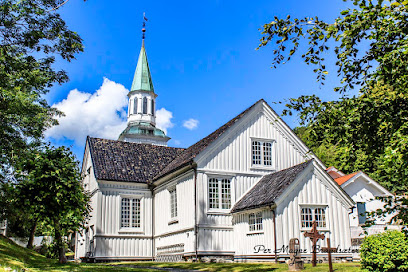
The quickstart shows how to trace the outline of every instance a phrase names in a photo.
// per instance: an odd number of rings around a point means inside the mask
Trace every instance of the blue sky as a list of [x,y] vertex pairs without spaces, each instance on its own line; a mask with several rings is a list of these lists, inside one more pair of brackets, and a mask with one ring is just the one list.
[[[275,69],[270,69],[273,57],[271,45],[256,51],[261,35],[259,29],[275,17],[285,17],[289,14],[293,17],[316,16],[331,22],[349,4],[340,0],[332,1],[311,0],[307,1],[290,0],[284,1],[211,1],[143,1],[71,0],[60,10],[69,27],[79,33],[83,40],[86,49],[71,64],[61,61],[56,64],[68,72],[71,81],[60,86],[55,86],[47,96],[49,103],[67,110],[66,114],[68,119],[72,116],[70,124],[53,129],[47,135],[54,144],[71,146],[78,159],[82,159],[85,138],[85,134],[100,137],[115,138],[116,123],[123,120],[125,106],[123,99],[126,89],[130,88],[141,44],[141,27],[143,11],[148,19],[146,38],[146,49],[157,98],[157,109],[164,108],[168,118],[170,112],[172,117],[167,124],[167,133],[171,138],[169,146],[187,147],[210,133],[261,98],[265,99],[278,113],[283,107],[272,103],[304,94],[316,94],[327,100],[337,97],[332,90],[338,83],[334,67],[329,68],[329,81],[323,87],[318,84],[312,67],[305,65],[299,57],[293,58],[290,62]],[[97,107],[99,95],[117,96],[111,111],[104,106]],[[191,118],[197,121],[197,127],[188,129],[182,124]],[[297,125],[297,118],[284,118],[292,128]],[[96,125],[107,119],[111,126]],[[90,107],[85,111],[81,106]],[[82,126],[88,121],[87,128]]]

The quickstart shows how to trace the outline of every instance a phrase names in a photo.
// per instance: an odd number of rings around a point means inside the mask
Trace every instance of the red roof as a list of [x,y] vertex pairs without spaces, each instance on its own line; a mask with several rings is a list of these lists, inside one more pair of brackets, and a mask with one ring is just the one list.
[[338,184],[338,185],[342,185],[343,184],[349,180],[357,174],[360,172],[355,172],[350,174],[334,179]]

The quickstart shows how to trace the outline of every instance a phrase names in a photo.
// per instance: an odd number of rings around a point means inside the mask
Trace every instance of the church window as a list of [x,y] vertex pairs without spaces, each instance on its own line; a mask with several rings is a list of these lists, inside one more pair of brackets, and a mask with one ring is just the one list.
[[250,213],[249,216],[249,230],[250,232],[261,231],[263,230],[263,224],[262,220],[263,220],[262,216],[262,212],[259,212],[255,213]]
[[135,98],[134,100],[134,104],[133,113],[136,114],[138,113],[138,98]]
[[144,97],[143,100],[143,114],[147,114],[147,97]]
[[128,118],[130,116],[131,112],[131,100],[129,100],[128,105]]
[[155,109],[155,102],[152,98],[151,103],[151,114],[154,115]]
[[366,203],[362,202],[357,202],[357,208],[358,218],[359,224],[365,224],[366,220]]
[[177,210],[177,192],[175,187],[169,191],[170,195],[170,206],[171,218],[176,218],[177,216],[178,211]]
[[321,228],[325,228],[326,226],[326,221],[325,208],[321,207],[315,208],[305,207],[301,209],[301,224],[302,228],[311,228],[314,220],[317,224],[317,227]]
[[140,199],[134,198],[122,198],[121,201],[121,227],[124,228],[140,228],[141,226],[141,218],[140,203]]
[[252,143],[252,165],[255,166],[264,166],[268,167],[272,166],[273,161],[272,160],[272,148],[273,142],[269,141],[253,140]]
[[231,207],[231,181],[230,179],[222,178],[210,178],[209,181],[209,208],[212,209],[230,209]]

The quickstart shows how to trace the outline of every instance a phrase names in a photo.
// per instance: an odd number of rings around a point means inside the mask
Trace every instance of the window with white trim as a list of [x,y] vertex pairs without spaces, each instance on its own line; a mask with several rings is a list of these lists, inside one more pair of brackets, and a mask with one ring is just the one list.
[[253,140],[252,143],[252,165],[255,166],[262,166],[271,167],[273,162],[272,159],[272,148],[273,142],[271,141]]
[[172,219],[177,217],[177,212],[178,214],[177,207],[177,194],[176,187],[175,187],[170,190],[169,189],[170,197],[170,209],[171,217]]
[[136,198],[122,198],[121,201],[121,228],[140,228],[141,226],[141,214],[140,203],[140,199]]
[[314,220],[317,224],[318,229],[319,228],[325,228],[326,226],[326,217],[325,213],[326,209],[323,207],[303,207],[301,210],[301,224],[302,228],[311,228]]
[[261,231],[263,230],[263,224],[262,219],[263,221],[262,212],[258,212],[256,213],[250,213],[249,216],[249,230],[250,232]]
[[208,185],[209,203],[209,208],[212,209],[224,209],[226,210],[231,208],[231,180],[226,178],[210,178],[209,181]]

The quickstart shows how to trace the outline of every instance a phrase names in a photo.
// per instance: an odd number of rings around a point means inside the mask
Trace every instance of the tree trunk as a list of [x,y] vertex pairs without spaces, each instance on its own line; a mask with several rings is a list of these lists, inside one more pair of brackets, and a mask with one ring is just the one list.
[[67,262],[67,259],[65,255],[65,249],[63,241],[61,232],[60,225],[57,219],[54,220],[55,238],[58,249],[59,257],[59,263],[63,264]]
[[32,227],[30,231],[30,234],[27,246],[28,249],[33,249],[33,245],[34,241],[35,233],[37,225],[37,220],[35,220]]

